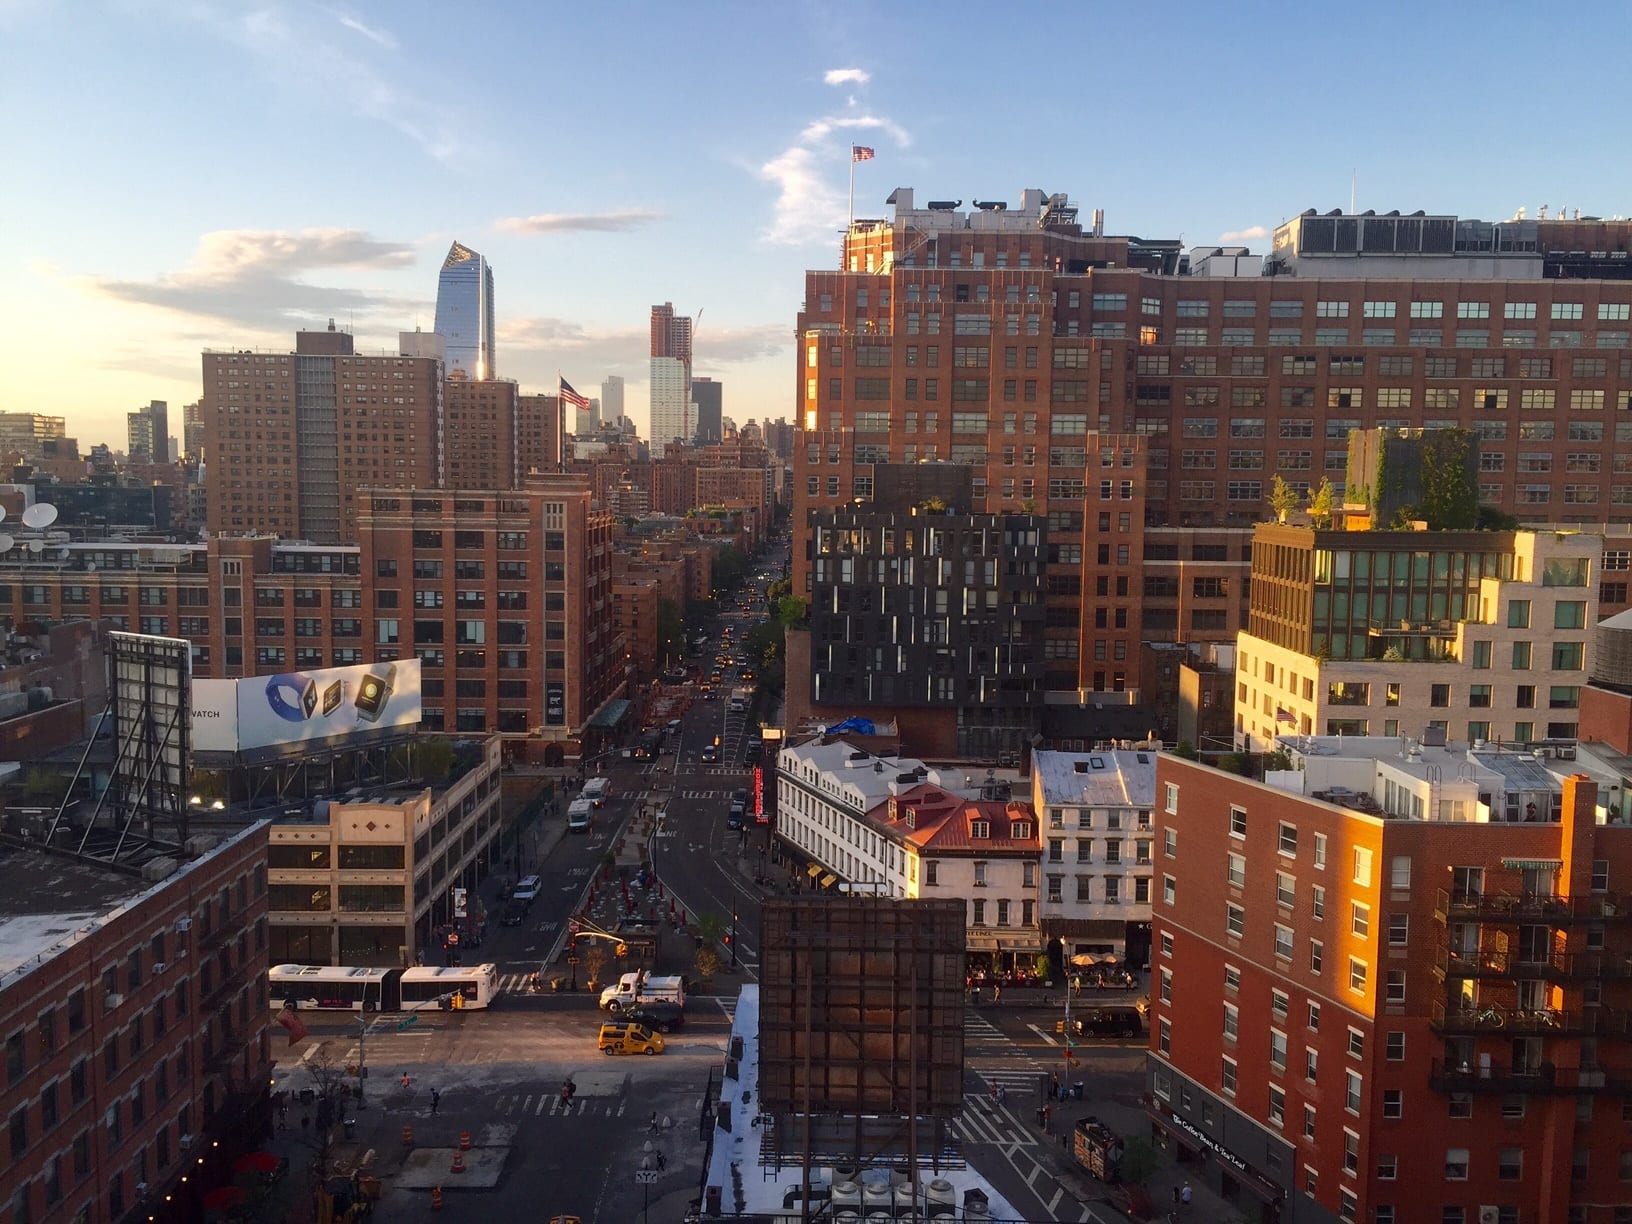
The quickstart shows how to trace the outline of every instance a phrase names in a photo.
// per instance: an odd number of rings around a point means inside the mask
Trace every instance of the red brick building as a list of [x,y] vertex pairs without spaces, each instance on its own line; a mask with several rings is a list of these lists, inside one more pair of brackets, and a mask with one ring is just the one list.
[[1582,776],[1554,779],[1527,757],[1423,747],[1402,757],[1396,742],[1343,759],[1328,740],[1297,760],[1306,786],[1328,788],[1305,796],[1164,755],[1159,763],[1148,1107],[1157,1136],[1200,1164],[1194,1171],[1255,1219],[1605,1224],[1624,1221],[1632,1169],[1632,1020],[1632,923],[1622,894],[1632,877],[1632,827],[1594,824],[1595,785]]
[[271,1064],[267,991],[267,825],[260,824],[231,835],[155,884],[87,862],[10,846],[0,850],[0,1025],[7,1065],[0,1106],[9,1123],[9,1160],[0,1166],[0,1203],[12,1220],[173,1221],[203,1218],[199,1196],[216,1186],[232,1184],[234,1158],[253,1148],[269,1123],[267,1087]]
[[[811,511],[872,499],[876,464],[947,459],[975,470],[975,511],[1044,513],[1062,558],[1049,566],[1050,689],[1070,689],[1100,673],[1115,688],[1116,660],[1074,654],[1080,625],[1106,616],[1110,656],[1118,640],[1231,640],[1243,600],[1245,540],[1235,533],[1263,519],[1277,473],[1299,488],[1344,479],[1350,428],[1466,426],[1481,437],[1481,500],[1526,522],[1629,523],[1632,515],[1632,423],[1616,417],[1632,400],[1632,280],[1622,275],[1632,248],[1632,222],[1524,220],[1496,223],[1416,216],[1296,218],[1275,235],[1276,276],[1235,275],[1240,261],[1185,260],[1176,243],[1107,236],[1062,196],[1027,190],[1018,209],[986,201],[968,213],[897,190],[890,219],[854,221],[841,248],[841,269],[807,272],[795,379],[800,433],[794,449],[794,520],[803,529]],[[1148,473],[1140,494],[1103,499],[1090,434],[1143,435]],[[1116,516],[1142,505],[1145,554],[1168,564],[1195,547],[1172,530],[1204,531],[1210,571],[1151,574],[1131,540],[1118,540]],[[1079,539],[1105,540],[1097,521],[1110,512],[1113,547],[1128,544],[1128,567],[1087,574],[1070,556]],[[808,596],[809,558],[794,549],[795,593]],[[1146,576],[1161,579],[1151,605],[1139,598]],[[1129,649],[1124,683],[1138,688],[1137,660]],[[1115,633],[1118,611],[1127,618],[1127,637]]]
[[194,673],[202,677],[233,677],[418,656],[424,661],[425,728],[500,733],[517,738],[570,739],[623,684],[626,659],[611,617],[612,517],[594,508],[582,480],[548,473],[527,478],[527,488],[511,491],[359,491],[358,545],[287,544],[266,536],[228,536],[193,545],[102,542],[53,546],[41,555],[18,551],[0,565],[0,613],[20,623],[76,617],[98,618],[111,628],[186,638],[194,644]]
[[365,487],[435,488],[446,476],[440,446],[443,418],[443,365],[438,358],[356,353],[351,334],[334,330],[297,333],[295,352],[205,351],[201,408],[208,468],[207,527],[213,534],[259,532],[328,543],[356,542],[357,491]]

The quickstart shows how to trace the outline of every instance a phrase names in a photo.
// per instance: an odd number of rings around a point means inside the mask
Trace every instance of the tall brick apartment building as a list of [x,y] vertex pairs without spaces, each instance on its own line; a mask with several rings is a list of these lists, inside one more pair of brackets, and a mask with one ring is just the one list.
[[1584,776],[1555,777],[1527,754],[1429,747],[1401,756],[1398,741],[1314,739],[1294,754],[1303,795],[1163,755],[1157,773],[1151,1035],[1146,1099],[1154,1132],[1251,1219],[1406,1224],[1625,1224],[1632,1173],[1632,905],[1632,825],[1595,823],[1596,786]]
[[[1026,190],[1017,209],[989,200],[964,213],[954,201],[917,206],[910,188],[892,193],[890,219],[854,221],[843,240],[840,270],[807,272],[797,361],[798,441],[794,448],[794,514],[802,532],[811,512],[871,498],[876,463],[948,460],[975,468],[977,510],[1046,514],[1053,557],[1047,574],[1051,689],[1138,687],[1136,648],[1117,668],[1116,642],[1171,639],[1230,641],[1243,623],[1251,526],[1267,516],[1266,497],[1277,473],[1299,487],[1343,479],[1351,427],[1463,425],[1481,436],[1482,500],[1531,523],[1632,523],[1632,421],[1632,280],[1632,222],[1303,215],[1277,230],[1266,277],[1253,257],[1227,251],[1186,263],[1175,243],[1104,235],[1101,224],[1084,227],[1066,196]],[[795,589],[808,595],[811,558],[795,549]],[[1083,556],[1110,557],[1095,573],[1076,560]]]
[[556,395],[521,395],[515,382],[446,377],[432,336],[404,332],[398,354],[358,354],[352,335],[330,326],[327,331],[298,331],[295,352],[213,351],[203,354],[203,394],[199,408],[208,463],[207,526],[213,534],[256,532],[323,543],[356,543],[360,491],[365,488],[514,489],[529,472],[558,470],[562,453],[561,417]]
[[253,1148],[269,1123],[267,1087],[271,1065],[267,992],[267,825],[259,824],[235,833],[157,882],[9,843],[0,849],[0,1037],[5,1041],[6,1075],[0,1087],[0,1111],[8,1120],[9,1160],[0,1164],[0,1207],[8,1220],[78,1220],[91,1224],[202,1219],[201,1194],[232,1182],[234,1158]]
[[193,643],[196,676],[233,677],[419,656],[424,663],[425,728],[561,739],[572,738],[624,682],[626,661],[611,615],[612,517],[593,508],[586,484],[577,477],[547,474],[527,478],[527,488],[507,491],[358,491],[358,544],[291,544],[266,536],[230,536],[188,546],[109,541],[53,545],[40,554],[15,552],[0,563],[0,614],[22,623],[78,616],[102,618],[121,630],[185,637]]

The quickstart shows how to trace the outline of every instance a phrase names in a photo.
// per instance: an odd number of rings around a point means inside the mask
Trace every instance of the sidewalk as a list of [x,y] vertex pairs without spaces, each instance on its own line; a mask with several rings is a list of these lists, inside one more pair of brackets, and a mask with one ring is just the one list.
[[[1153,1212],[1145,1218],[1161,1221],[1177,1208],[1182,1216],[1215,1224],[1245,1219],[1239,1208],[1221,1198],[1209,1181],[1205,1166],[1183,1166],[1153,1138],[1151,1123],[1138,1097],[1097,1091],[1094,1077],[1079,1067],[1061,1077],[1068,1083],[1084,1082],[1084,1100],[1053,1101],[1048,1134],[1052,1141],[1038,1148],[1039,1159],[1054,1173],[1059,1184],[1081,1201],[1096,1203],[1095,1210],[1113,1220],[1138,1219],[1124,1211],[1129,1201],[1124,1187],[1108,1187],[1077,1164],[1070,1151],[1075,1124],[1084,1117],[1093,1117],[1119,1135],[1125,1144],[1139,1138],[1150,1143],[1158,1160],[1157,1169],[1144,1183]],[[1192,1200],[1188,1210],[1179,1207],[1177,1194],[1186,1183],[1192,1187]]]

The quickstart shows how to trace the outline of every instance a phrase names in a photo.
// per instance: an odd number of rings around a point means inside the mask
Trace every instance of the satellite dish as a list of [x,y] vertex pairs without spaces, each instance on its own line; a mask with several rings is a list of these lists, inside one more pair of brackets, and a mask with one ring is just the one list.
[[10,534],[0,534],[0,553],[9,552],[15,545],[15,540]]
[[43,541],[35,539],[28,542],[27,546],[30,552],[37,554],[43,551],[45,545]]
[[4,506],[0,506],[0,521],[3,521],[6,515],[6,511]]
[[58,509],[50,503],[37,503],[26,508],[22,515],[22,521],[25,526],[35,529],[45,529],[55,522],[58,516]]

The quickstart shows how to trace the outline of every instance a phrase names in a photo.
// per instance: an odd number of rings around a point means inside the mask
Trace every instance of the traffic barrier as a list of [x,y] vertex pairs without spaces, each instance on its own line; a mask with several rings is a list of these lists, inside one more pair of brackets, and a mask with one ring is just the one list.
[[443,1203],[443,1190],[439,1187],[432,1188],[430,1204],[433,1211],[441,1210]]
[[402,1132],[402,1143],[404,1147],[411,1147],[414,1143],[413,1131],[411,1125],[404,1125]]
[[470,1132],[467,1130],[461,1132],[459,1147],[460,1151],[469,1151],[472,1147]]
[[452,1159],[451,1172],[458,1174],[465,1172],[465,1163],[463,1153],[456,1150]]

